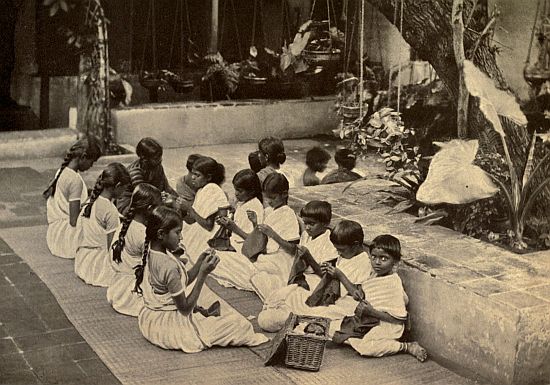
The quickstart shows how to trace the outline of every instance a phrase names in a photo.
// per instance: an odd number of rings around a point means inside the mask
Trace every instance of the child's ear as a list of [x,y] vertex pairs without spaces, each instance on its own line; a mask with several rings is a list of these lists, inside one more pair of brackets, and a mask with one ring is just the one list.
[[164,239],[165,235],[166,235],[164,230],[163,229],[159,229],[158,231],[157,229],[157,239],[161,240]]

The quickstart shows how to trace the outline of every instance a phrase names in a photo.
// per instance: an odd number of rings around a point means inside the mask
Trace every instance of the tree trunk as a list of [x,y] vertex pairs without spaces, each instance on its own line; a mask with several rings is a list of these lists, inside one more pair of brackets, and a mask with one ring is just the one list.
[[458,137],[462,139],[467,138],[468,132],[467,122],[468,116],[468,106],[469,94],[465,84],[464,73],[464,63],[465,57],[463,40],[464,40],[463,6],[463,0],[453,0],[452,13],[453,43],[453,48],[458,71],[459,81],[459,85],[457,105],[457,129]]
[[[451,21],[453,0],[368,0],[370,4],[376,8],[392,23],[395,9],[403,1],[403,29],[401,33],[406,42],[418,53],[420,57],[429,62],[446,85],[452,97],[457,101],[459,96],[459,73],[453,49],[453,33]],[[498,88],[511,91],[497,65],[494,50],[485,38],[480,43],[471,59],[475,65],[488,75],[495,83]],[[514,125],[502,124],[506,133],[512,159],[519,175],[522,175],[527,156],[527,152],[531,138],[526,128],[521,129]],[[477,103],[470,98],[468,121],[468,131],[470,137],[477,137],[481,131],[493,128],[481,112]],[[485,26],[477,17],[473,17],[469,25],[465,26],[464,41],[464,51],[468,52],[475,46],[479,35]],[[550,187],[537,200],[536,209],[540,214],[550,215]],[[471,15],[475,0],[463,0],[463,11],[464,15]],[[543,176],[539,176],[534,182],[539,183]],[[540,155],[535,161],[540,161]]]

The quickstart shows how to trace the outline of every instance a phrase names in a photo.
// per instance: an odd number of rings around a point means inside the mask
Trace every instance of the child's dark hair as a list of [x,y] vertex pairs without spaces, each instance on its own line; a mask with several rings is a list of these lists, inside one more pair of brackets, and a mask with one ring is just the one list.
[[55,194],[58,180],[63,170],[68,166],[72,159],[80,157],[85,157],[95,162],[101,155],[101,147],[99,142],[94,136],[88,136],[88,137],[81,139],[74,143],[66,154],[60,168],[48,185],[47,189],[43,193],[43,197],[47,199]]
[[277,172],[273,172],[266,177],[264,181],[262,186],[262,190],[266,193],[280,194],[284,193],[288,193],[289,187],[289,183],[287,179],[284,175]]
[[280,165],[284,163],[286,159],[286,156],[283,143],[280,139],[272,137],[267,137],[260,140],[258,145],[260,150],[266,157],[268,163]]
[[143,213],[147,214],[149,209],[159,206],[162,202],[162,198],[160,190],[154,186],[146,183],[142,183],[136,186],[132,194],[129,207],[122,221],[122,225],[119,237],[112,245],[113,259],[117,264],[122,262],[121,256],[125,243],[125,236],[132,221],[137,213]]
[[325,201],[314,200],[309,202],[301,209],[300,213],[300,217],[305,218],[310,218],[314,220],[328,225],[330,223],[332,215],[331,208],[331,204]]
[[98,178],[90,195],[89,200],[84,209],[82,216],[89,218],[91,213],[92,206],[99,196],[105,187],[113,187],[118,184],[127,185],[132,182],[128,171],[121,163],[110,163],[103,171]]
[[385,251],[397,261],[401,260],[401,247],[400,242],[397,238],[393,236],[388,234],[383,234],[385,235],[380,235],[374,238],[369,248],[369,252],[376,248],[379,248]]
[[186,167],[189,172],[191,172],[194,164],[202,155],[198,154],[190,154],[187,159],[186,163]]
[[249,165],[252,170],[256,173],[260,171],[263,167],[263,165],[260,158],[259,150],[249,153],[248,158]]
[[341,149],[335,152],[335,161],[339,166],[344,168],[348,170],[353,170],[351,169],[355,168],[356,162],[356,157],[354,153],[350,150],[348,149]]
[[320,147],[316,146],[307,151],[306,156],[306,165],[312,170],[318,172],[323,171],[322,166],[326,164],[331,158],[330,154],[324,149]]
[[193,165],[193,169],[195,169],[200,172],[204,175],[210,177],[210,182],[220,185],[224,181],[225,177],[225,169],[222,163],[218,163],[214,158],[204,156],[197,159]]
[[136,147],[136,155],[141,159],[152,159],[160,157],[163,153],[163,149],[161,145],[154,139],[150,137],[146,137],[141,139],[138,143]]
[[349,220],[342,220],[337,224],[331,232],[330,237],[331,242],[336,245],[347,245],[351,246],[357,244],[362,245],[364,241],[364,233],[361,225],[357,222]]
[[137,294],[142,294],[142,290],[140,286],[143,281],[143,276],[149,253],[149,247],[151,242],[157,238],[158,232],[161,229],[167,232],[178,226],[182,226],[182,218],[176,210],[162,206],[159,206],[152,211],[148,217],[147,221],[145,242],[144,243],[144,249],[142,257],[142,264],[134,267],[136,280],[134,290]]
[[244,169],[237,172],[233,178],[232,183],[236,188],[240,188],[251,193],[251,197],[255,197],[263,203],[262,190],[261,185],[258,177],[254,171],[250,169]]

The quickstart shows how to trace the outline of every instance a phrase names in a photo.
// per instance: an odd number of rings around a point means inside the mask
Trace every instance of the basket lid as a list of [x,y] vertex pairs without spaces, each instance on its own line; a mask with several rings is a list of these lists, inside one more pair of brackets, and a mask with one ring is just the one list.
[[295,315],[291,312],[285,323],[285,325],[275,336],[272,341],[271,349],[269,350],[265,360],[264,365],[266,366],[275,364],[279,362],[284,362],[284,358],[286,349],[286,337],[287,331],[290,325],[293,324]]

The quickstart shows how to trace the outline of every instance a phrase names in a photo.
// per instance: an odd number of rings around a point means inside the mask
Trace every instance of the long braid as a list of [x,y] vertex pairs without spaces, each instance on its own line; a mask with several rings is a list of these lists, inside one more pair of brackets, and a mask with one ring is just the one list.
[[104,186],[103,185],[103,172],[98,178],[90,196],[89,202],[87,204],[83,212],[82,216],[88,218],[89,218],[91,214],[91,210],[94,203],[100,195],[103,190]]
[[45,199],[48,199],[50,196],[53,197],[56,191],[56,186],[59,178],[64,169],[66,168],[72,159],[73,159],[74,155],[72,151],[69,151],[65,156],[60,168],[50,182],[48,186],[43,192],[42,194]]
[[43,197],[47,199],[55,194],[57,183],[62,172],[69,164],[73,159],[84,156],[90,160],[95,161],[101,156],[101,150],[99,142],[96,138],[89,136],[79,140],[73,144],[65,156],[63,161],[59,170],[49,183],[47,188],[43,193]]
[[113,256],[113,260],[118,264],[122,263],[121,254],[124,248],[125,242],[125,236],[132,221],[134,219],[136,210],[133,206],[130,206],[122,222],[122,226],[120,231],[118,240],[115,241],[112,246]]
[[143,282],[144,272],[149,254],[150,239],[146,238],[144,244],[144,248],[142,258],[142,265],[136,265],[134,268],[136,280],[135,285],[133,292],[140,294],[144,294],[141,288],[141,283]]

